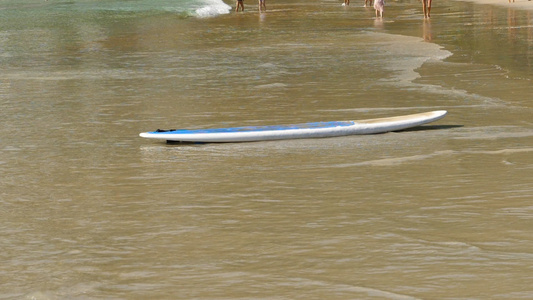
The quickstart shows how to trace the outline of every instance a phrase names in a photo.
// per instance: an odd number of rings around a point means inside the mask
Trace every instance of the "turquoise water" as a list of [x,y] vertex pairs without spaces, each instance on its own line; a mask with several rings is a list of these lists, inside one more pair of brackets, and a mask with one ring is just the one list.
[[29,0],[23,1],[16,1],[8,0],[0,2],[0,15],[4,21],[10,22],[25,16],[30,17],[33,13],[37,17],[47,16],[56,18],[61,17],[77,18],[82,17],[95,17],[100,14],[107,13],[123,14],[127,13],[148,14],[155,14],[170,13],[177,14],[181,16],[202,17],[212,17],[223,14],[229,13],[230,7],[221,0],[159,0],[155,1],[139,0],[80,0],[70,1],[66,0],[34,1]]

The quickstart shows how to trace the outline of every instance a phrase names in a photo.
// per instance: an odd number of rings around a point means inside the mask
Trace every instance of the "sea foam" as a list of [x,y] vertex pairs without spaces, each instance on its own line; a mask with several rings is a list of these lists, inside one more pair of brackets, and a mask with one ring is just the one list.
[[211,17],[223,14],[228,14],[232,7],[226,4],[221,0],[203,0],[202,3],[202,7],[199,8],[195,10],[196,15],[203,18],[207,17]]

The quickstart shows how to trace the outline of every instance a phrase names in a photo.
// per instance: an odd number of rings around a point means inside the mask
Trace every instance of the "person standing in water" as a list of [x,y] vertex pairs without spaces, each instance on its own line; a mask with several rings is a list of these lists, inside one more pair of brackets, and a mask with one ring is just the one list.
[[344,0],[344,6],[349,6],[350,2],[350,0]]
[[[378,18],[378,12],[380,18],[383,18],[384,6],[385,5],[384,0],[375,0],[374,3],[374,7],[376,11],[376,18]],[[421,1],[425,1],[427,0],[423,0]]]
[[259,4],[259,9],[260,13],[262,11],[266,11],[266,0],[258,0]]
[[424,17],[425,19],[429,19],[430,17],[431,6],[432,0],[422,0],[423,6]]
[[237,0],[236,5],[236,10],[234,11],[238,12],[240,7],[241,11],[245,11],[244,10],[243,0]]

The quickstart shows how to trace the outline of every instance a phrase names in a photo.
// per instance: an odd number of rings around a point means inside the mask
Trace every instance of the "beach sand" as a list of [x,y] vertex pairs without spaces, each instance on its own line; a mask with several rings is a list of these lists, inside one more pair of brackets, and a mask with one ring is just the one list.
[[490,5],[494,5],[506,7],[515,9],[528,10],[533,10],[533,1],[525,0],[517,0],[513,2],[509,3],[508,1],[502,0],[464,0],[464,1],[477,3],[478,4]]

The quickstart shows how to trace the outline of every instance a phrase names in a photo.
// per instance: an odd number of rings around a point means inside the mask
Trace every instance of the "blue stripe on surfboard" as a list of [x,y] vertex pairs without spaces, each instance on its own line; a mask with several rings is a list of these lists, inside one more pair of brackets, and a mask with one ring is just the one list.
[[188,134],[211,133],[218,133],[241,132],[251,132],[274,131],[278,131],[300,129],[312,129],[327,128],[344,127],[354,125],[354,121],[333,121],[331,122],[320,122],[299,124],[287,125],[256,126],[225,128],[203,129],[180,129],[169,131],[165,131],[157,132],[159,131],[149,132],[152,134]]

